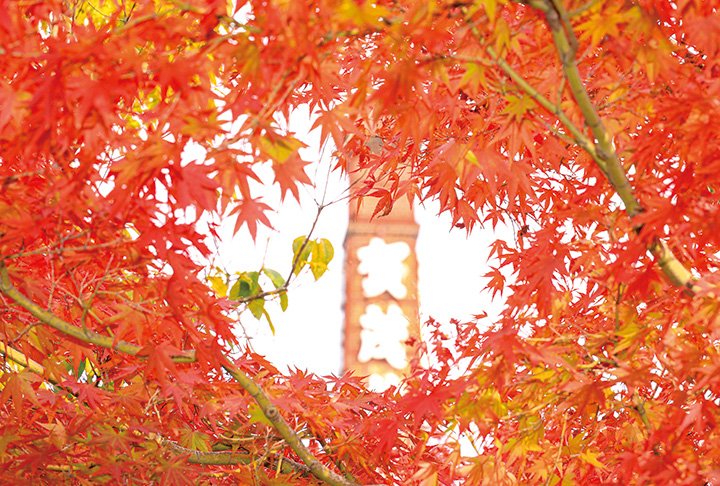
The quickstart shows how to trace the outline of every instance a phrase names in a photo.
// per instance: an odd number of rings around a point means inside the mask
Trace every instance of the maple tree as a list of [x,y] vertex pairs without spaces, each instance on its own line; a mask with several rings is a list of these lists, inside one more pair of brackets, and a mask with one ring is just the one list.
[[[686,0],[367,1],[81,0],[4,1],[0,2],[0,353],[4,358],[0,387],[0,480],[5,484],[456,484],[712,484],[720,474],[720,373],[717,286],[719,154],[720,24],[716,1]],[[287,305],[288,281],[306,266],[319,278],[333,253],[324,239],[297,239],[290,279],[267,268],[233,277],[203,268],[211,253],[199,221],[212,236],[225,218],[254,236],[259,225],[271,225],[257,169],[269,163],[283,196],[297,198],[299,186],[311,183],[298,150],[303,145],[278,122],[300,105],[309,105],[323,140],[333,142],[340,171],[355,157],[366,176],[353,195],[377,200],[376,215],[386,214],[398,198],[438,199],[457,227],[513,223],[516,237],[494,242],[487,291],[506,297],[499,321],[455,322],[453,330],[431,321],[402,388],[370,393],[356,376],[321,378],[298,371],[283,375],[236,336],[238,310],[263,317],[267,298]],[[370,136],[383,141],[379,153],[367,149]]]

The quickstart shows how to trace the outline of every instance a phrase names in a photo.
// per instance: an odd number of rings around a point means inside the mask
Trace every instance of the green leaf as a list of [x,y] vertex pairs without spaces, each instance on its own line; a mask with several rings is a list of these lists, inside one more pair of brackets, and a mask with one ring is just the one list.
[[287,310],[288,305],[288,301],[287,292],[282,292],[278,295],[280,295],[280,302],[281,308],[283,312]]
[[322,262],[311,262],[310,264],[310,268],[315,280],[318,280],[327,270],[327,264],[326,264]]
[[266,268],[263,268],[263,273],[269,277],[276,289],[283,287],[285,283],[285,279],[280,275],[280,273],[274,270]]
[[[295,263],[294,274],[297,275],[304,267],[316,244],[313,240],[309,240],[304,236],[300,236],[293,241],[293,263]],[[305,243],[306,239],[308,243]]]
[[248,307],[251,312],[255,318],[259,320],[262,316],[262,315],[266,313],[264,308],[265,300],[259,298],[248,302]]
[[240,290],[239,289],[240,285],[240,281],[239,280],[234,283],[229,292],[228,297],[231,300],[237,300],[240,298],[239,295]]
[[263,314],[266,318],[269,324],[273,337],[275,334],[275,328],[270,317],[269,313],[265,310],[263,308]]
[[313,257],[313,261],[324,262],[327,266],[334,257],[334,249],[330,241],[324,238],[318,240],[312,253]]
[[311,240],[306,241],[306,237],[298,237],[293,241],[294,262],[296,262],[294,273],[296,276],[302,269],[308,263],[316,280],[327,271],[328,265],[334,256],[334,249],[330,241],[324,238],[315,241]]
[[310,267],[316,281],[327,271],[329,262],[331,261],[334,255],[334,250],[332,245],[329,240],[323,238],[317,241],[314,246],[312,252],[312,258],[310,263]]
[[259,272],[252,272],[240,273],[238,279],[232,287],[228,296],[229,299],[234,300],[241,300],[255,295],[261,292],[262,290],[258,282],[259,276]]

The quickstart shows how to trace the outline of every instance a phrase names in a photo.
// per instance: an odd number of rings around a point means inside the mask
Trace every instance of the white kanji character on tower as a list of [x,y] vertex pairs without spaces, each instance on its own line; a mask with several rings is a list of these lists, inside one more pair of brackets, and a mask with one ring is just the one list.
[[401,299],[407,296],[407,289],[403,283],[403,279],[406,272],[404,261],[411,253],[409,245],[404,242],[387,243],[381,238],[374,237],[367,246],[357,249],[357,255],[360,261],[357,272],[365,276],[362,283],[364,297],[376,297],[387,291],[396,299]]
[[405,342],[409,338],[408,321],[396,304],[390,304],[385,314],[378,305],[368,305],[364,313],[359,320],[361,327],[360,339],[361,345],[357,359],[361,362],[367,362],[373,359],[386,360],[389,365],[396,369],[402,369],[406,367],[407,361]]

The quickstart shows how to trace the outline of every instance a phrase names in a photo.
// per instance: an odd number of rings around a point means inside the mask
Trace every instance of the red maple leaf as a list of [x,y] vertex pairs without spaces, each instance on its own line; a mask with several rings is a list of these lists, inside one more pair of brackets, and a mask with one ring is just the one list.
[[258,222],[259,223],[269,228],[273,228],[266,214],[267,211],[272,211],[271,207],[264,203],[260,202],[261,198],[247,199],[241,199],[236,207],[231,210],[230,215],[237,214],[237,218],[234,229],[234,233],[237,233],[244,223],[246,224],[253,240],[256,238]]
[[302,160],[298,153],[295,153],[283,162],[273,161],[272,167],[274,172],[274,181],[280,185],[282,194],[283,201],[288,191],[292,193],[295,199],[299,200],[299,184],[310,184],[312,183],[305,171],[305,167],[310,163]]

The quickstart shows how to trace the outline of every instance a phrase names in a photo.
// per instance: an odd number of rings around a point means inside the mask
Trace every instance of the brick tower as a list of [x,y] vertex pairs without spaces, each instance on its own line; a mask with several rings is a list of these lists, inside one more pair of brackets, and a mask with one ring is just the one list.
[[400,199],[388,215],[371,220],[374,204],[359,205],[356,200],[351,202],[349,224],[345,241],[346,263],[344,353],[344,371],[354,370],[356,375],[367,376],[369,386],[378,391],[398,383],[402,375],[407,371],[409,354],[405,342],[411,337],[419,338],[419,308],[417,282],[418,269],[415,247],[418,231],[412,208],[405,197]]

